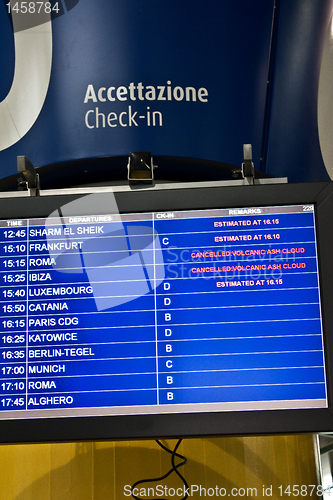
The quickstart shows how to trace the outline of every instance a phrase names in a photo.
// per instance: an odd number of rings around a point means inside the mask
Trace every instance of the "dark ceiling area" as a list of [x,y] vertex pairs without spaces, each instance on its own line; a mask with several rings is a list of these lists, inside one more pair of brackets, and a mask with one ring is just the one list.
[[[104,185],[122,182],[127,183],[127,170],[128,156],[112,156],[77,160],[52,164],[36,169],[40,177],[41,190],[52,189],[59,189],[83,186]],[[212,181],[241,179],[241,166],[214,161],[170,156],[153,156],[154,172],[154,177],[157,182],[189,182]],[[18,187],[18,179],[23,176],[21,172],[17,173],[0,180],[0,191],[16,191]],[[255,178],[272,177],[262,172],[255,171]]]

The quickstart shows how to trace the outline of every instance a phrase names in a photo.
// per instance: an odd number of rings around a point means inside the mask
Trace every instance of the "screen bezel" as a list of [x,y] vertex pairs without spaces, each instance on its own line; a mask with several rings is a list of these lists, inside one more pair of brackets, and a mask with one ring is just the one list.
[[[115,190],[114,194],[120,213],[153,212],[218,208],[233,208],[304,204],[315,204],[315,211],[321,298],[328,397],[329,407],[324,409],[297,409],[246,411],[186,413],[104,416],[67,417],[7,420],[0,420],[1,441],[5,443],[121,439],[135,439],[231,435],[242,435],[333,432],[332,402],[333,398],[333,375],[329,360],[333,358],[333,340],[332,336],[333,314],[333,268],[332,264],[333,228],[331,222],[333,215],[333,182],[301,184],[280,184],[245,186],[206,186],[172,186],[161,188]],[[57,194],[44,192],[40,197],[12,197],[0,198],[0,219],[11,219],[33,217],[46,217],[57,208],[84,195],[78,191],[71,194],[62,194],[60,190]],[[99,191],[87,190],[86,194]],[[96,213],[90,215],[99,215],[97,208]]]

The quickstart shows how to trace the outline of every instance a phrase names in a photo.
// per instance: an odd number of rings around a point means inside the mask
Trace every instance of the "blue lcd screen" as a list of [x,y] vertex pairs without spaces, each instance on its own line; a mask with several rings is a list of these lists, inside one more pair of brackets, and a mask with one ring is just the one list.
[[297,205],[124,214],[74,215],[59,211],[46,218],[14,219],[0,221],[1,261],[1,308],[0,411],[4,419],[68,416],[143,414],[253,410],[327,408],[327,400],[314,205]]

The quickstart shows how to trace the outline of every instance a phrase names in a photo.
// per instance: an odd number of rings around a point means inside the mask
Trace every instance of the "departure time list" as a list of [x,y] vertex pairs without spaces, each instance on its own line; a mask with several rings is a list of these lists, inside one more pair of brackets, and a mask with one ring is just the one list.
[[0,222],[1,307],[0,406],[3,418],[19,418],[29,416],[107,414],[288,408],[315,408],[327,406],[314,210],[314,205],[111,215],[95,215],[40,219],[4,220]]

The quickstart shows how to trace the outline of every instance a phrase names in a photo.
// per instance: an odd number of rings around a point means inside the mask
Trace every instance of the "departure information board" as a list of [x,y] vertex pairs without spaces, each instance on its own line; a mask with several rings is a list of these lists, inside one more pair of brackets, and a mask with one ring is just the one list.
[[327,408],[327,402],[316,240],[314,205],[304,205],[123,214],[49,217],[0,221],[1,281],[0,285],[1,303],[0,406],[2,418],[150,413],[280,409],[289,408]]

